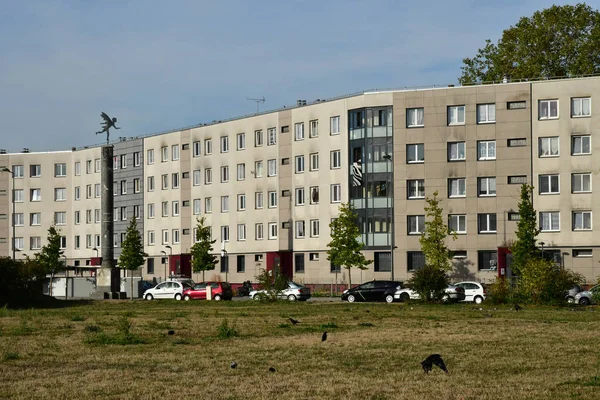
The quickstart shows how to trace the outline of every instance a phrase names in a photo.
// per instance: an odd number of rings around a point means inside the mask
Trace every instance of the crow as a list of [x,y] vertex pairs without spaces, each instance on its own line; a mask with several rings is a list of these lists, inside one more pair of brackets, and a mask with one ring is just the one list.
[[444,362],[439,354],[433,354],[429,356],[425,359],[425,360],[421,362],[422,367],[425,373],[427,374],[432,370],[432,366],[435,365],[439,367],[441,369],[447,374],[449,373],[446,367]]
[[522,309],[522,307],[517,304],[515,304],[514,307],[515,311],[521,311]]
[[269,367],[269,372],[273,373],[277,371],[276,370],[274,367]]
[[236,368],[238,364],[234,361],[232,362],[231,362],[230,366],[233,370],[234,369]]
[[327,340],[327,332],[324,332],[322,335],[322,339],[321,337],[322,342]]
[[299,323],[301,322],[292,318],[289,318],[289,321],[294,325],[298,324]]
[[168,335],[174,335],[175,333],[175,331],[173,330],[169,330],[168,333]]

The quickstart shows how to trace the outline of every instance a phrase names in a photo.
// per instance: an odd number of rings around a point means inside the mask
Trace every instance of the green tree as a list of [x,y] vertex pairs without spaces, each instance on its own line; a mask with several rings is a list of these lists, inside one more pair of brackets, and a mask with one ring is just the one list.
[[540,257],[536,244],[536,238],[540,231],[537,224],[537,220],[536,211],[533,206],[533,186],[522,184],[521,191],[520,201],[518,205],[519,209],[519,221],[517,225],[516,238],[511,247],[512,259],[511,270],[516,275],[520,275],[524,267],[528,265],[530,261]]
[[537,11],[530,17],[522,17],[516,25],[505,30],[496,45],[488,39],[485,46],[477,51],[476,57],[463,59],[462,74],[459,80],[462,84],[502,80],[504,76],[514,79],[567,76],[591,74],[600,72],[600,13],[585,4],[554,6],[541,11]]
[[[433,297],[440,298],[448,284],[447,272],[451,271],[453,267],[451,260],[452,256],[446,244],[446,239],[449,233],[449,230],[443,216],[443,210],[440,205],[441,200],[437,197],[439,192],[435,191],[432,197],[427,197],[426,200],[427,205],[424,209],[426,213],[426,217],[425,227],[420,239],[421,249],[425,258],[425,267],[416,271],[410,281],[415,291],[420,294],[421,298],[429,301]],[[457,239],[455,233],[451,233],[453,240]]]
[[197,226],[195,239],[196,243],[192,246],[190,250],[192,257],[192,267],[194,273],[202,272],[202,280],[205,281],[205,271],[214,270],[218,261],[217,257],[213,254],[213,246],[216,240],[211,240],[211,227],[206,225],[205,224],[205,218],[203,217],[197,220]]
[[131,272],[131,296],[133,300],[133,271],[137,271],[144,263],[145,259],[148,255],[144,252],[144,248],[141,234],[137,228],[137,221],[134,215],[127,229],[125,239],[121,246],[121,251],[118,263],[120,267]]
[[583,282],[584,280],[583,276],[572,271],[562,268],[551,261],[539,257],[529,259],[523,269],[516,287],[516,297],[528,302],[539,304],[552,304],[565,302],[565,293],[574,286]]
[[329,224],[331,231],[331,241],[326,245],[329,247],[327,259],[335,265],[342,266],[348,270],[348,287],[351,288],[351,269],[354,268],[365,270],[372,260],[367,260],[362,252],[364,244],[357,239],[360,237],[360,231],[357,222],[357,216],[354,211],[352,205],[348,203],[341,203],[339,210],[339,216]]
[[50,275],[49,290],[50,297],[52,295],[52,288],[54,275],[60,270],[64,268],[65,264],[61,258],[65,252],[61,248],[61,236],[54,224],[48,228],[47,244],[41,248],[40,252],[35,254],[35,260],[43,269],[46,275]]
[[269,271],[262,268],[259,275],[255,277],[258,283],[260,289],[264,290],[264,292],[259,292],[254,299],[264,301],[275,301],[279,299],[279,294],[288,287],[289,279],[280,272],[279,268]]

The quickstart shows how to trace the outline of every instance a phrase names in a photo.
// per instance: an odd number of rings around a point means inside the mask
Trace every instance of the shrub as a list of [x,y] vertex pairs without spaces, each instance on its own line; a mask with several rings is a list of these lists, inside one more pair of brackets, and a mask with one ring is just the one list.
[[227,319],[224,319],[220,325],[219,325],[217,333],[217,337],[221,339],[228,339],[230,338],[239,336],[239,334],[234,325],[230,326],[229,325]]
[[433,299],[441,299],[444,293],[444,289],[448,286],[448,278],[444,270],[426,264],[423,268],[416,270],[409,282],[413,290],[417,292],[423,300],[429,301]]
[[532,259],[526,264],[526,268],[522,269],[520,278],[516,286],[517,295],[527,301],[537,304],[550,304],[561,303],[565,301],[565,295],[568,290],[577,284],[583,283],[583,278],[580,274],[562,268],[551,261],[543,259]]
[[259,288],[267,292],[265,293],[259,293],[259,299],[262,301],[274,301],[278,300],[278,293],[284,290],[288,287],[288,278],[279,272],[273,273],[273,271],[269,271],[262,269],[259,275],[255,277],[259,285]]

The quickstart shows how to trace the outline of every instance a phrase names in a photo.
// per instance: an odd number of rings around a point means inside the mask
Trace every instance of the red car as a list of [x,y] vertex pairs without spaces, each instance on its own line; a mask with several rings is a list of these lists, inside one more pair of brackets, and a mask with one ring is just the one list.
[[212,296],[212,299],[217,301],[224,300],[231,300],[233,296],[233,292],[231,287],[229,283],[225,282],[203,282],[195,284],[192,288],[186,289],[183,293],[183,298],[185,301],[194,300],[206,300],[207,296],[207,287],[210,287]]

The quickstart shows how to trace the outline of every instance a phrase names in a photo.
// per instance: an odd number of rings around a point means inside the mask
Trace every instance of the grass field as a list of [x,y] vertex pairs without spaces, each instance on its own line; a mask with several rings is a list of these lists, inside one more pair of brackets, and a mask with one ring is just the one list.
[[[600,311],[593,307],[578,309],[549,307],[541,308],[527,307],[519,313],[508,306],[483,305],[483,312],[471,305],[373,304],[323,303],[188,302],[107,301],[91,303],[68,302],[69,307],[54,309],[0,310],[0,398],[145,399],[426,399],[600,399]],[[448,376],[437,368],[426,376],[419,363],[431,353],[441,353],[450,371]],[[321,343],[321,333],[329,332],[327,341]],[[302,322],[291,326],[289,316]],[[232,361],[239,363],[236,369],[229,368]]]

